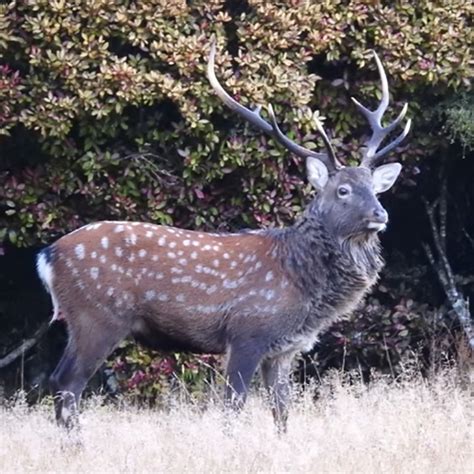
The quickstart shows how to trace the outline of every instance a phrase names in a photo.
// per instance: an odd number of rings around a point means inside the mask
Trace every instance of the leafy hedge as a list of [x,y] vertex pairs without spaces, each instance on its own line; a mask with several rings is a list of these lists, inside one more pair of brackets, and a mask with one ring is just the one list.
[[85,222],[105,218],[125,218],[212,229],[260,225],[278,225],[290,223],[305,201],[309,188],[303,183],[301,162],[230,114],[213,94],[204,75],[211,34],[218,37],[218,74],[228,89],[245,104],[274,103],[283,128],[306,146],[322,146],[311,122],[311,109],[319,111],[345,160],[356,159],[365,124],[349,101],[351,94],[369,102],[379,89],[369,48],[378,50],[390,75],[395,110],[407,99],[416,124],[403,157],[424,157],[440,146],[439,129],[427,123],[429,105],[467,87],[470,75],[468,21],[474,7],[463,1],[380,2],[354,1],[257,1],[227,2],[222,0],[117,2],[81,0],[33,0],[0,4],[0,185],[0,240],[22,246],[48,242]]

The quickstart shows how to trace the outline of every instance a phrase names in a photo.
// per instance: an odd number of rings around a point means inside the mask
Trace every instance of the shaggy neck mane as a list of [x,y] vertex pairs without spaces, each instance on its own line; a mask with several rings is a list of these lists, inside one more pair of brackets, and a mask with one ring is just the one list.
[[379,240],[376,233],[364,234],[343,239],[331,232],[324,224],[324,219],[314,208],[309,212],[304,213],[292,227],[274,233],[278,246],[283,267],[293,275],[295,283],[306,295],[314,295],[314,291],[338,299],[343,299],[367,290],[373,285],[383,265]]

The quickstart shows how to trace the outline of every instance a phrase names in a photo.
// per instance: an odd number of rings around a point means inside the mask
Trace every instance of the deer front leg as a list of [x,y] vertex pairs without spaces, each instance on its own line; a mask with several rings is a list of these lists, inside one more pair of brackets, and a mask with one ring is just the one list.
[[272,411],[275,423],[279,432],[285,433],[287,429],[288,408],[290,387],[290,375],[292,362],[295,354],[291,353],[269,358],[264,360],[261,367],[263,382],[271,398],[272,406]]
[[245,402],[251,380],[260,362],[262,355],[260,352],[244,344],[233,344],[230,349],[226,371],[226,383],[225,402],[226,406],[238,410],[242,408]]

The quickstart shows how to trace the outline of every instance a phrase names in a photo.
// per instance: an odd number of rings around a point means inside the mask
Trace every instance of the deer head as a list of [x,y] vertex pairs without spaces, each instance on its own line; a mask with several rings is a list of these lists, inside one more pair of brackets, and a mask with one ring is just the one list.
[[378,200],[377,195],[390,189],[396,180],[402,168],[401,163],[392,163],[378,166],[382,158],[401,143],[408,133],[411,125],[411,119],[407,120],[405,127],[400,135],[380,149],[381,144],[402,121],[407,111],[406,103],[398,117],[385,128],[381,123],[383,115],[389,106],[389,94],[387,78],[382,64],[375,51],[373,54],[376,61],[382,84],[382,98],[376,110],[372,111],[352,98],[358,109],[367,119],[373,133],[364,145],[362,162],[356,167],[344,167],[339,160],[328,136],[319,120],[315,118],[315,124],[325,144],[326,152],[319,153],[300,146],[283,134],[278,125],[272,106],[268,106],[271,123],[261,117],[261,106],[251,110],[241,105],[226,92],[217,79],[215,72],[215,61],[216,47],[213,41],[208,63],[208,78],[214,90],[225,105],[249,122],[272,137],[293,153],[305,159],[308,179],[317,192],[317,196],[308,208],[307,213],[315,213],[324,220],[326,227],[331,230],[342,240],[353,237],[370,236],[385,229],[388,218],[387,213]]

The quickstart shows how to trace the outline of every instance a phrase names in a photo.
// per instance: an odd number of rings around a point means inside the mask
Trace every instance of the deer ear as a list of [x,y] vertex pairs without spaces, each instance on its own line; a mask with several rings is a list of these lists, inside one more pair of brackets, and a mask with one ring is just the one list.
[[312,185],[317,191],[321,191],[326,186],[328,179],[328,170],[325,164],[320,160],[314,157],[308,156],[306,159],[307,176],[309,181]]
[[386,191],[392,187],[398,177],[403,165],[399,163],[389,163],[376,168],[373,172],[373,178],[374,190],[376,194],[382,193]]

